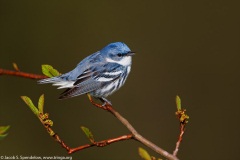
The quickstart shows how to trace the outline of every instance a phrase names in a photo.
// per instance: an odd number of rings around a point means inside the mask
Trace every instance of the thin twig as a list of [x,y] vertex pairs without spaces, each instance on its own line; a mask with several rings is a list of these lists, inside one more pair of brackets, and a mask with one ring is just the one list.
[[178,140],[176,143],[176,145],[175,149],[173,153],[174,156],[177,156],[177,152],[178,153],[181,142],[182,141],[185,130],[185,125],[187,124],[183,123],[180,123],[180,132]]
[[121,141],[128,140],[133,138],[133,135],[131,134],[121,136],[114,138],[112,138],[89,144],[82,145],[78,147],[74,148],[70,148],[60,137],[57,133],[55,133],[51,127],[52,125],[49,123],[47,122],[52,121],[48,119],[48,114],[40,114],[38,118],[39,118],[40,121],[46,129],[49,134],[69,153],[67,154],[71,154],[78,151],[92,147],[104,147],[113,143]]
[[17,76],[26,78],[35,79],[41,79],[48,78],[47,76],[43,75],[29,73],[18,71],[9,70],[3,69],[0,68],[0,75],[6,75]]
[[176,146],[174,152],[173,150],[173,155],[176,156],[177,156],[180,146],[181,142],[182,142],[183,136],[185,132],[185,127],[188,122],[189,117],[186,113],[186,109],[182,109],[181,106],[181,100],[179,96],[177,96],[176,99],[177,109],[176,113],[175,113],[180,123],[180,133],[179,135],[177,143],[176,141]]
[[104,147],[110,144],[121,141],[128,140],[133,138],[133,135],[131,134],[127,134],[129,135],[125,135],[118,137],[109,139],[98,142],[93,142],[95,143],[83,145],[75,148],[70,149],[68,153],[70,154],[75,152],[78,151],[89,148],[90,147],[96,146],[97,147]]

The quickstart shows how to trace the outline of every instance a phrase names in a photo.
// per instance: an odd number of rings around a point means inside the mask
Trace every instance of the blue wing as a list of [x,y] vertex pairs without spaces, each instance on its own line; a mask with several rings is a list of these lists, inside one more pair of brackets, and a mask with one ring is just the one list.
[[123,71],[122,70],[121,65],[114,63],[108,63],[104,65],[100,64],[93,66],[85,70],[82,74],[77,77],[77,79],[73,85],[73,87],[68,89],[62,93],[59,99],[63,99],[73,97],[91,92],[102,88],[106,85],[118,79],[121,75]]

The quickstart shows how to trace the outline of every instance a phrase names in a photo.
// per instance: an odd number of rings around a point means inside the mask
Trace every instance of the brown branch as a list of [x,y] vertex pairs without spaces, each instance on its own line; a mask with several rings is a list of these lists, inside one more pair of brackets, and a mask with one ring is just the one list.
[[52,125],[52,121],[48,119],[48,115],[47,113],[45,114],[40,114],[38,118],[39,118],[40,121],[46,129],[49,134],[65,149],[67,150],[68,154],[71,154],[78,151],[92,147],[104,147],[113,143],[121,141],[128,140],[133,138],[133,135],[131,134],[120,136],[121,137],[112,138],[89,144],[82,145],[78,147],[74,148],[70,148],[60,137],[57,133],[55,133],[51,127]]
[[140,142],[146,146],[170,160],[179,160],[176,156],[169,153],[156,145],[139,134],[130,123],[115,110],[113,108],[110,104],[106,103],[105,105],[101,105],[94,102],[89,94],[88,95],[89,99],[93,105],[94,105],[99,108],[103,109],[110,112],[111,113],[121,122],[126,126],[131,133],[132,134],[124,135],[119,137],[103,140],[98,142],[94,142],[89,144],[82,145],[78,147],[74,148],[71,148],[67,145],[65,143],[59,136],[59,135],[54,132],[51,127],[53,123],[52,122],[52,121],[48,119],[48,113],[42,114],[41,113],[38,117],[40,121],[46,129],[49,134],[65,149],[66,149],[69,154],[85,149],[96,146],[97,147],[104,147],[113,143],[126,140],[133,139],[134,139]]
[[131,134],[127,134],[129,135],[125,135],[118,137],[114,138],[105,140],[99,142],[95,142],[91,144],[88,144],[84,145],[74,148],[70,149],[68,153],[70,154],[75,152],[78,151],[91,147],[95,146],[98,147],[104,147],[112,143],[118,142],[121,141],[128,140],[133,138],[133,135]]
[[186,111],[186,109],[182,109],[181,106],[181,100],[179,96],[177,96],[176,99],[177,109],[176,113],[175,113],[178,119],[179,119],[180,125],[180,133],[178,139],[177,143],[176,141],[176,146],[174,152],[173,150],[173,155],[176,156],[177,156],[177,154],[179,150],[180,145],[182,141],[184,133],[185,133],[185,127],[188,122],[189,116],[185,113]]
[[21,77],[33,79],[41,79],[48,78],[47,76],[43,75],[29,73],[18,71],[9,70],[3,69],[0,68],[0,75],[8,75]]
[[177,160],[179,159],[175,156],[169,153],[163,149],[159,147],[139,134],[131,124],[115,110],[113,109],[112,105],[111,105],[107,103],[104,105],[98,104],[94,102],[89,94],[88,95],[89,99],[92,104],[97,107],[108,111],[116,117],[123,125],[127,127],[130,132],[131,132],[133,136],[132,138],[140,142],[151,149],[160,154],[166,158],[170,160]]
[[178,140],[176,144],[175,151],[174,149],[173,155],[176,156],[177,156],[177,152],[178,153],[181,142],[182,141],[185,130],[185,125],[187,124],[183,123],[180,123],[180,132]]

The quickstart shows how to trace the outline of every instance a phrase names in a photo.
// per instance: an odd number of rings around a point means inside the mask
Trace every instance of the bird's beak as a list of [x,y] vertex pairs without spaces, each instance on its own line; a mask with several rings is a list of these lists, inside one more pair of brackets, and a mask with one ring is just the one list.
[[131,51],[126,54],[127,56],[131,56],[135,55],[135,52]]

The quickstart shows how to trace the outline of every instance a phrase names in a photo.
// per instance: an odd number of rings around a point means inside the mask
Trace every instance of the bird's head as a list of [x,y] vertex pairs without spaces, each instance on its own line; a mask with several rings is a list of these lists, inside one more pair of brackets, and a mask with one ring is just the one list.
[[134,55],[134,51],[133,53],[126,44],[122,42],[117,42],[109,44],[100,51],[101,53],[104,57],[107,62],[117,63],[123,65],[123,66],[127,66],[131,65],[131,56]]

